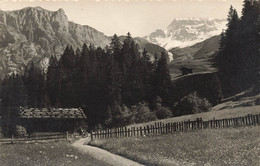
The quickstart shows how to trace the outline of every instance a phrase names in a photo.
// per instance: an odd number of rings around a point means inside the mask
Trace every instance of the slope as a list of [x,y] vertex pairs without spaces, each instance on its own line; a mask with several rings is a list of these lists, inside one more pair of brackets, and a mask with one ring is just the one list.
[[213,58],[218,50],[219,44],[220,36],[214,36],[202,42],[201,42],[189,47],[179,48],[174,48],[169,51],[173,54],[173,57],[174,60],[169,63],[170,73],[173,79],[178,77],[182,75],[180,70],[181,66],[184,66],[193,69],[193,73],[197,74],[200,73],[207,73],[214,72],[217,70],[213,65],[214,63]]
[[74,49],[83,45],[83,43],[92,44],[96,46],[104,47],[110,43],[110,38],[93,28],[86,25],[83,26],[69,21],[62,8],[57,11],[49,11],[39,7],[29,7],[20,10],[10,11],[0,11],[0,77],[5,74],[16,73],[20,73],[28,63],[32,61],[38,63],[38,65],[44,68],[48,63],[48,58],[52,55],[58,55],[62,53],[67,45],[74,47]]

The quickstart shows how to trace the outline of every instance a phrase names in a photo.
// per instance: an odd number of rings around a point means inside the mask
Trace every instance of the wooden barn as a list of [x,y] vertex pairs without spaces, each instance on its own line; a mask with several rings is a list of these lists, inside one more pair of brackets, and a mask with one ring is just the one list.
[[81,108],[26,108],[20,107],[18,113],[18,124],[26,128],[27,132],[27,133],[38,132],[64,132],[68,131],[72,132],[80,130],[83,128],[86,129],[86,121],[87,117],[86,116]]
[[194,71],[190,68],[189,68],[182,66],[180,69],[182,73],[182,75],[185,75],[190,74]]

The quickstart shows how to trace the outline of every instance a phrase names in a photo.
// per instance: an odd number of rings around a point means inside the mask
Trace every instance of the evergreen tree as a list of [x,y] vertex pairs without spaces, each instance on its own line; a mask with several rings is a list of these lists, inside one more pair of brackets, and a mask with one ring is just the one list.
[[165,52],[162,52],[161,57],[158,62],[158,64],[155,71],[154,87],[155,95],[154,93],[154,98],[156,98],[158,96],[162,98],[163,102],[163,104],[168,105],[170,105],[172,97],[171,91],[172,87],[171,76],[170,78],[169,70],[167,62],[167,56]]
[[258,22],[259,21],[260,7],[259,2],[255,0],[244,0],[241,21],[238,17],[236,10],[231,7],[229,12],[228,19],[227,29],[225,33],[221,35],[220,49],[219,53],[217,57],[217,63],[219,70],[219,77],[222,85],[223,91],[226,95],[231,95],[240,91],[252,85],[257,81],[260,62],[259,53],[259,34],[260,30]]
[[58,101],[58,79],[56,78],[60,78],[58,76],[58,60],[56,56],[52,56],[49,61],[49,65],[47,71],[47,76],[46,80],[47,84],[47,94],[50,101],[50,105],[55,107]]
[[24,78],[25,87],[26,87],[28,94],[28,106],[31,107],[43,107],[45,104],[45,79],[44,72],[39,69],[40,68],[35,67],[35,63],[31,63],[31,65],[27,73],[25,73]]

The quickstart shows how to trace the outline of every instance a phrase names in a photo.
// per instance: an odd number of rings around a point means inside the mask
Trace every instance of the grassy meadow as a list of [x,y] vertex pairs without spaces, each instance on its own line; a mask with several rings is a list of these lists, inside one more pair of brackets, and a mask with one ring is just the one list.
[[103,148],[109,151],[126,157],[147,165],[173,166],[184,165],[190,166],[191,165],[203,165],[207,166],[214,165],[220,166],[229,165],[235,165],[244,166],[248,165],[255,166],[260,166],[260,126],[252,126],[254,127],[249,127],[203,130],[193,132],[179,133],[167,135],[155,136],[148,137],[128,138],[97,140],[90,142],[91,145]]
[[170,123],[185,121],[190,120],[196,120],[196,118],[202,118],[204,121],[211,120],[214,118],[217,119],[234,118],[248,115],[249,114],[254,114],[252,115],[260,114],[260,105],[247,107],[238,107],[230,108],[230,106],[223,105],[223,107],[227,107],[227,109],[225,108],[222,109],[224,110],[219,110],[223,108],[218,105],[219,108],[213,108],[210,112],[206,112],[195,114],[188,115],[170,118],[166,119],[158,120],[140,124],[134,124],[127,126],[130,127],[141,127],[154,124],[155,122]]
[[69,142],[63,141],[54,141],[50,142],[28,143],[18,143],[12,144],[0,144],[0,165],[3,166],[47,166],[86,166],[104,166],[104,163],[86,155],[82,154],[76,149],[71,146]]
[[141,127],[153,124],[156,122],[169,123],[179,122],[183,121],[192,120],[196,120],[196,118],[201,118],[205,121],[214,119],[221,119],[230,118],[243,117],[249,114],[254,114],[252,115],[260,114],[260,94],[256,95],[253,95],[249,97],[243,97],[239,98],[239,96],[234,99],[230,99],[222,103],[215,106],[208,112],[199,113],[175,117],[166,119],[158,120],[150,122],[139,124],[134,124],[127,126],[130,127]]

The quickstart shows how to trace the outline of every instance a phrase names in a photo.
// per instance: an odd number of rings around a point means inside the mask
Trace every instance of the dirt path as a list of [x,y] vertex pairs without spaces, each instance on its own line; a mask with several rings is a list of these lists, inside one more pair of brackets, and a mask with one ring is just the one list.
[[76,141],[72,144],[72,146],[89,155],[94,157],[94,158],[102,161],[112,166],[144,166],[138,163],[120,156],[114,154],[99,148],[87,145],[83,145],[90,141],[90,138],[81,138],[80,140]]

